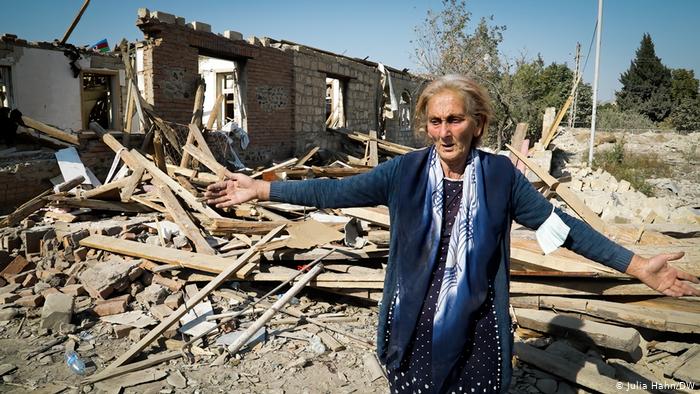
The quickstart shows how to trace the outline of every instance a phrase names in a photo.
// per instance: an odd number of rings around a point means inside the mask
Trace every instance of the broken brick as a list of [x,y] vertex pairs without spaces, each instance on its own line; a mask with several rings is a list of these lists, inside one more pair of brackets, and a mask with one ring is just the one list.
[[29,262],[22,256],[18,255],[7,267],[0,272],[0,276],[6,279],[11,276],[16,275],[26,270],[33,268],[33,264]]
[[41,295],[32,295],[28,296],[22,297],[15,301],[15,304],[26,307],[38,307],[43,305],[44,303],[44,297]]

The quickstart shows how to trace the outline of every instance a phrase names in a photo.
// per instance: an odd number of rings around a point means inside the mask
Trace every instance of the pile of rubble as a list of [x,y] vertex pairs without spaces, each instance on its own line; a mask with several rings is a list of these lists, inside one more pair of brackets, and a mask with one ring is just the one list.
[[[0,343],[3,348],[0,371],[6,384],[20,389],[53,391],[82,389],[155,391],[294,392],[300,391],[385,392],[384,372],[373,354],[377,301],[381,298],[390,226],[387,207],[370,207],[330,210],[268,202],[241,204],[227,211],[216,211],[201,201],[205,186],[225,176],[227,169],[217,162],[198,126],[190,124],[188,143],[176,148],[186,157],[167,157],[155,138],[153,156],[125,147],[116,137],[93,124],[93,130],[122,160],[126,168],[113,181],[86,191],[76,187],[84,178],[71,179],[37,197],[3,219],[0,234]],[[618,272],[562,249],[544,257],[530,230],[513,229],[511,251],[511,303],[516,332],[516,365],[512,392],[555,393],[583,391],[613,392],[621,381],[634,392],[647,383],[682,390],[700,382],[700,305],[697,299],[669,299]],[[571,173],[571,180],[561,182],[515,149],[512,157],[537,176],[542,192],[570,209],[595,228],[642,255],[683,250],[687,255],[676,264],[697,277],[700,240],[693,234],[656,230],[643,217],[640,226],[624,226],[606,216],[607,201],[599,211],[586,195],[588,187],[621,196],[637,192],[625,190],[624,182],[600,182],[586,169]],[[374,134],[346,133],[349,149],[343,160],[320,166],[319,149],[250,174],[267,180],[347,176],[367,171],[383,159],[412,149],[378,139]],[[152,116],[154,127],[164,136],[174,132],[169,124]],[[666,211],[642,204],[630,217],[638,217],[647,208],[662,217]],[[74,351],[83,361],[63,360]],[[72,375],[71,368],[84,376]]]

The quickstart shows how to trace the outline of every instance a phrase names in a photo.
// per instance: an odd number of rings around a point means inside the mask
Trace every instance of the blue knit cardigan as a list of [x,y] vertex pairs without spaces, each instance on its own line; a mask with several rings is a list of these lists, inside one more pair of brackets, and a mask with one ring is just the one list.
[[[377,337],[377,353],[381,361],[391,368],[398,367],[415,326],[422,301],[426,291],[432,266],[438,251],[423,247],[428,242],[429,229],[426,225],[425,215],[430,215],[429,198],[426,198],[428,174],[429,147],[403,155],[381,164],[367,173],[341,179],[316,179],[300,181],[272,182],[270,190],[270,200],[325,208],[388,205],[391,221],[390,249],[384,284],[383,299],[380,304]],[[478,151],[484,170],[486,202],[493,238],[505,241],[494,245],[509,245],[510,224],[513,220],[531,229],[536,229],[551,215],[553,207],[505,157]],[[612,242],[583,222],[555,209],[556,214],[571,228],[564,246],[590,259],[624,272],[633,256],[632,252]],[[502,356],[501,387],[507,392],[512,372],[511,361],[513,339],[509,312],[509,249],[501,247],[488,252],[489,264],[498,265],[495,281],[495,305]],[[400,287],[400,294],[411,294],[420,296],[401,298],[402,310],[414,311],[403,315],[399,326],[390,327],[387,322],[391,301]],[[400,280],[408,277],[413,279],[410,284]],[[455,345],[466,342],[467,338],[460,338]],[[387,332],[393,330],[387,342]],[[406,306],[407,301],[417,305]]]

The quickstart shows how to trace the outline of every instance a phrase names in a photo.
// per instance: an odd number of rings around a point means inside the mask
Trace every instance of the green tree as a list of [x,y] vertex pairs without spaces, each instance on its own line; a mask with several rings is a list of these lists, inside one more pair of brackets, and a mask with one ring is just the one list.
[[621,90],[616,93],[618,105],[623,112],[629,110],[643,114],[655,122],[661,121],[669,115],[673,104],[671,93],[671,71],[663,65],[655,53],[655,49],[650,35],[645,33],[636,52],[636,58],[632,61],[629,69],[620,76],[620,81],[623,85]]
[[695,78],[693,70],[681,69],[672,69],[671,92],[674,103],[679,103],[685,99],[694,99],[698,97],[699,83],[698,79]]

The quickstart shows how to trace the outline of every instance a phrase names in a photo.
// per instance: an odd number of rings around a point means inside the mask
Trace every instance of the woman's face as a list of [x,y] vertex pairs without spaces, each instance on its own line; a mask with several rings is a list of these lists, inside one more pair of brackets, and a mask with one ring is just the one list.
[[451,90],[445,90],[431,97],[427,104],[427,131],[434,144],[441,161],[449,167],[460,167],[465,165],[474,138],[479,136],[482,131],[481,125],[468,114],[464,105],[464,101],[459,94]]

